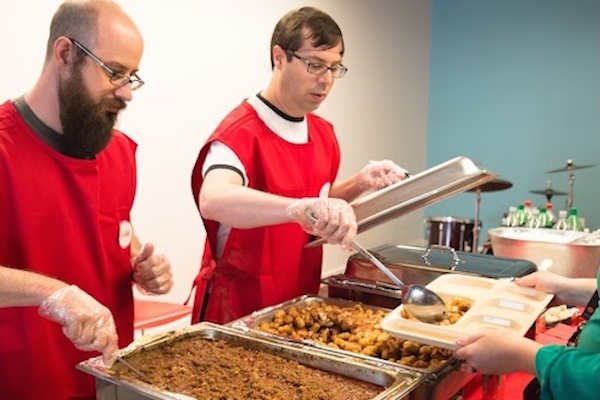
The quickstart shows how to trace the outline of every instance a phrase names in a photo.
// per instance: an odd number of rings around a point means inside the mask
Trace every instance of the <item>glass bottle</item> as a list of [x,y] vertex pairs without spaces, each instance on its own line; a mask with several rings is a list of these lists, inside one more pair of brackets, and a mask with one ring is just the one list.
[[552,203],[548,202],[546,204],[546,212],[547,220],[546,227],[549,228],[553,227],[557,220],[557,218],[553,211],[553,207]]
[[567,230],[567,215],[568,215],[566,210],[560,210],[557,222],[554,224],[553,229],[562,230]]
[[577,214],[577,209],[575,208],[571,208],[569,215],[567,219],[567,230],[574,231],[583,231],[583,227],[579,218]]

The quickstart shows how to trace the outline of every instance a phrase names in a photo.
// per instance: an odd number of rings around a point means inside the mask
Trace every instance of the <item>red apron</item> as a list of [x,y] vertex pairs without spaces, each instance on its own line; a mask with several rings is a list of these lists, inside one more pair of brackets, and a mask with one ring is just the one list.
[[[322,258],[322,247],[303,249],[312,238],[296,224],[291,223],[252,229],[232,229],[220,260],[216,263],[212,254],[216,246],[218,222],[203,219],[207,234],[205,250],[200,271],[194,283],[196,291],[192,321],[198,322],[201,310],[205,307],[204,320],[219,323],[225,323],[265,307],[305,294],[318,292],[320,282]],[[201,170],[211,142],[215,140],[221,141],[233,150],[244,164],[249,181],[248,187],[262,191],[292,198],[317,197],[322,186],[327,182],[333,182],[337,174],[340,158],[339,147],[331,124],[312,114],[307,115],[309,141],[305,144],[293,144],[285,141],[269,129],[250,105],[244,102],[225,118],[201,150],[192,175],[192,188],[197,204],[199,191],[203,181]],[[209,281],[211,281],[211,293],[205,296]],[[206,296],[209,302],[203,305]]]
[[[135,154],[136,144],[117,130],[108,147],[93,160],[78,160],[67,157],[50,148],[26,125],[10,102],[6,102],[0,108],[0,223],[0,265],[31,270],[77,285],[111,310],[116,323],[121,348],[133,341],[133,303],[131,283],[130,249],[119,246],[119,222],[130,220],[129,215],[134,198],[136,179]],[[0,308],[0,399],[49,400],[95,398],[94,377],[74,369],[77,363],[94,356],[99,353],[78,351],[64,335],[60,326],[39,316],[36,307]]]

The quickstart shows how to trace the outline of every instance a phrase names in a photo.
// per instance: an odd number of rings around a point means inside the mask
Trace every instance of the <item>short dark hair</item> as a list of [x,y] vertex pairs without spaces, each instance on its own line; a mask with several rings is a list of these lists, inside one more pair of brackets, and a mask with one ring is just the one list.
[[[342,44],[341,54],[343,55],[344,51],[344,43],[341,30],[336,22],[326,13],[314,7],[303,7],[298,9],[290,11],[281,18],[274,29],[271,42],[271,66],[274,67],[274,62],[272,52],[275,45],[278,45],[285,50],[296,51],[301,47],[305,39],[305,30],[309,31],[309,37],[314,47],[319,47],[323,46],[327,49],[334,47],[340,43]],[[292,57],[288,55],[288,61]]]
[[[63,36],[75,39],[89,48],[94,48],[97,44],[97,23],[99,12],[98,7],[92,2],[85,2],[65,1],[58,9],[52,18],[47,46],[46,59],[48,59],[52,54],[54,43],[59,37]],[[85,58],[85,54],[81,51],[80,58]]]

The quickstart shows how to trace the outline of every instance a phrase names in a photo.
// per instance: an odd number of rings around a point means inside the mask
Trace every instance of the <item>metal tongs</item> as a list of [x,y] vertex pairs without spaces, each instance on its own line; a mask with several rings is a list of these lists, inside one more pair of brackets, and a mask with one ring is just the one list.
[[146,383],[152,384],[148,376],[136,368],[128,362],[121,356],[117,356],[116,360],[124,365],[133,372]]

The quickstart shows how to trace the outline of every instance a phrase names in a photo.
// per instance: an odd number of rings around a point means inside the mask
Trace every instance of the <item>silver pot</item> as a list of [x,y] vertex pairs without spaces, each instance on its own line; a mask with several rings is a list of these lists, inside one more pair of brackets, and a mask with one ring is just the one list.
[[590,278],[595,278],[600,260],[600,241],[597,237],[588,233],[542,229],[502,227],[488,230],[491,239],[493,253],[497,256],[530,260],[537,265],[540,270],[547,270],[567,277]]

